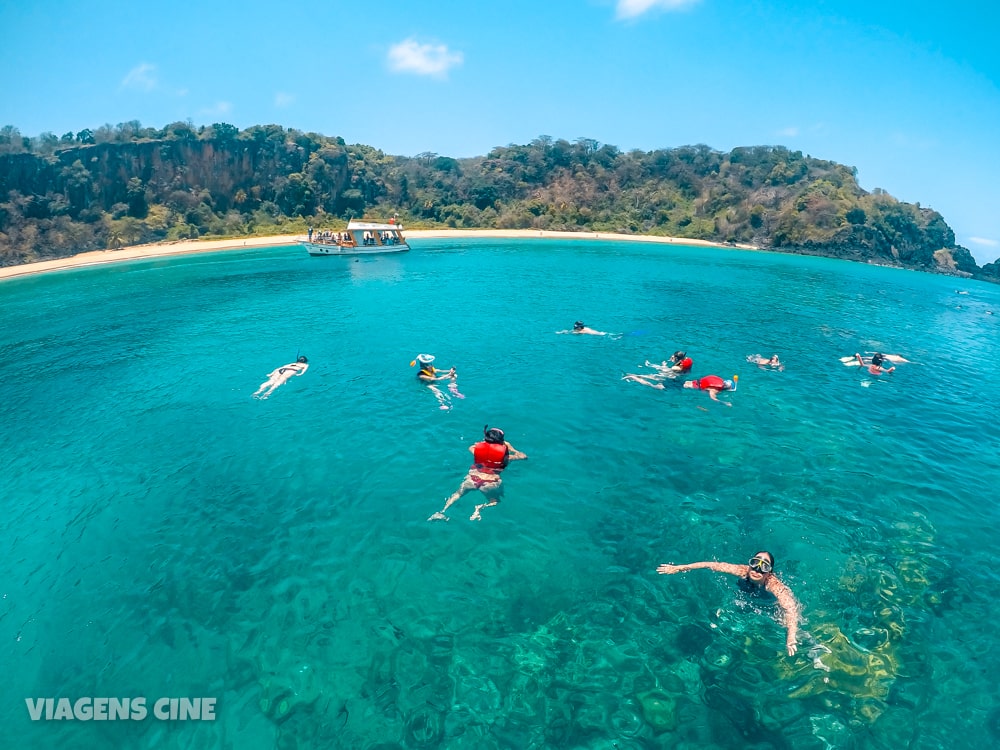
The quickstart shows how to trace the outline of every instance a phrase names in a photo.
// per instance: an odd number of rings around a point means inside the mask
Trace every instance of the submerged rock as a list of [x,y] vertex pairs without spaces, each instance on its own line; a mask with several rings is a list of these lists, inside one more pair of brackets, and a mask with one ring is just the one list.
[[676,719],[676,708],[674,698],[659,690],[651,690],[638,695],[637,698],[641,706],[643,717],[656,734],[674,730],[677,724]]

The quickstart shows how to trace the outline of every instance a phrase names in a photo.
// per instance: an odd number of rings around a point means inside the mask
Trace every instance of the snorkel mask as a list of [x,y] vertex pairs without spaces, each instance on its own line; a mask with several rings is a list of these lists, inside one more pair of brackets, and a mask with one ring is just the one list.
[[490,428],[487,424],[484,427],[484,438],[487,443],[496,444],[503,444],[505,441],[505,436],[503,431],[498,428]]

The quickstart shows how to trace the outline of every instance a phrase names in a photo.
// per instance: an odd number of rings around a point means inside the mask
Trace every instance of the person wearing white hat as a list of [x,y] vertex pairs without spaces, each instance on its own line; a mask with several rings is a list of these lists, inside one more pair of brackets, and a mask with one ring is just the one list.
[[419,369],[417,373],[417,378],[423,382],[432,382],[452,379],[456,377],[456,372],[454,367],[449,369],[439,375],[440,370],[434,367],[435,355],[420,353],[410,364],[412,365],[419,364]]
[[452,405],[451,396],[443,391],[436,385],[437,381],[449,380],[448,389],[449,393],[459,398],[465,398],[457,389],[457,370],[453,367],[448,370],[441,371],[434,367],[433,363],[435,359],[434,355],[421,353],[410,363],[411,367],[419,363],[419,368],[417,374],[418,380],[426,384],[429,390],[433,393],[439,404],[440,410],[450,410]]

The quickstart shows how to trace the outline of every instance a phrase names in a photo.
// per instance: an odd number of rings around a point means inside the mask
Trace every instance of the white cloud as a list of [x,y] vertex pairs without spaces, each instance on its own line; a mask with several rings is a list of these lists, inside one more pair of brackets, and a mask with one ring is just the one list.
[[448,71],[455,66],[463,63],[464,59],[462,52],[452,52],[444,45],[420,44],[415,40],[411,38],[390,47],[388,54],[388,62],[390,70],[401,72],[440,77],[445,77]]
[[157,87],[156,66],[146,63],[142,63],[130,71],[121,82],[121,88],[132,89],[140,91],[152,91]]
[[968,237],[968,241],[974,244],[990,247],[995,247],[1000,246],[1000,241],[995,240],[986,238],[976,237]]
[[294,95],[283,92],[277,92],[275,95],[274,102],[275,106],[281,108],[287,107],[294,103],[296,98]]
[[696,4],[701,0],[617,0],[616,13],[616,19],[632,19],[644,14],[651,10],[656,9],[667,11],[682,10]]
[[777,135],[785,137],[795,137],[799,135],[799,129],[800,128],[793,126],[778,130]]

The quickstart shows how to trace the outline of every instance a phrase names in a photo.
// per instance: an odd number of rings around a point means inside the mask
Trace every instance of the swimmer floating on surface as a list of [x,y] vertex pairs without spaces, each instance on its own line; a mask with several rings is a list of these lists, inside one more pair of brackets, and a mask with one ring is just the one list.
[[766,592],[774,597],[782,611],[782,623],[786,629],[786,649],[789,657],[797,652],[797,639],[801,608],[788,586],[774,575],[774,556],[770,552],[760,551],[751,558],[748,564],[741,565],[709,561],[678,565],[662,564],[656,569],[659,574],[674,574],[696,569],[708,569],[718,572],[731,574],[740,578],[739,585],[740,589],[753,596],[759,596]]
[[870,374],[875,375],[879,375],[885,373],[890,373],[895,370],[895,366],[887,368],[883,367],[884,362],[888,361],[894,363],[906,363],[910,361],[898,355],[885,355],[879,352],[873,352],[870,359],[864,357],[859,353],[855,353],[853,357],[845,357],[840,359],[847,366],[857,365],[867,369]]
[[455,367],[442,371],[432,366],[436,356],[421,353],[410,363],[410,367],[419,363],[417,379],[426,384],[435,396],[439,403],[439,409],[448,410],[452,409],[451,398],[435,384],[439,381],[449,381],[448,389],[451,394],[458,398],[465,398],[458,390],[457,383],[457,373]]
[[697,389],[706,391],[712,400],[726,405],[732,407],[732,403],[725,401],[720,401],[717,397],[718,393],[724,391],[735,391],[738,384],[738,375],[734,375],[732,380],[724,379],[719,376],[714,375],[710,375],[697,380],[684,381],[683,388]]
[[772,355],[770,359],[766,358],[759,354],[755,354],[747,356],[747,362],[758,365],[762,370],[766,367],[771,367],[783,371],[785,366],[781,363],[777,354]]
[[623,374],[622,380],[634,382],[661,390],[666,386],[661,382],[665,379],[675,379],[679,373],[687,373],[693,365],[693,361],[684,351],[678,350],[669,359],[658,364],[645,361],[644,365],[655,370],[656,374],[637,374],[633,373]]
[[432,514],[427,520],[450,520],[445,514],[446,510],[465,494],[478,489],[488,501],[476,506],[469,520],[481,520],[481,511],[485,508],[494,506],[499,503],[503,493],[501,474],[511,460],[527,460],[527,455],[514,448],[505,438],[504,432],[497,428],[490,428],[486,425],[484,429],[484,439],[470,446],[469,450],[473,453],[474,461],[461,485],[446,501],[441,511]]
[[576,321],[572,330],[568,330],[558,331],[557,333],[563,334],[567,333],[574,334],[606,335],[610,335],[606,332],[602,332],[588,327],[581,321]]
[[296,362],[277,368],[267,375],[269,379],[263,383],[253,395],[254,398],[262,399],[266,399],[274,390],[282,385],[294,376],[299,376],[305,373],[309,366],[306,356],[298,356]]

